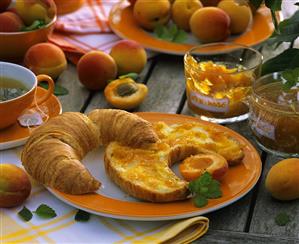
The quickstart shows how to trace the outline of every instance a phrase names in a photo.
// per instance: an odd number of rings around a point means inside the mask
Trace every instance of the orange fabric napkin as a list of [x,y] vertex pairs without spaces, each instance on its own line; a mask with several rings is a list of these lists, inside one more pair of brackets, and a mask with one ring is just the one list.
[[109,26],[108,21],[109,13],[114,4],[118,2],[118,0],[85,0],[83,6],[78,10],[72,13],[60,16],[58,18],[53,34],[49,37],[49,41],[59,46],[63,49],[70,60],[76,64],[79,58],[85,53],[92,50],[100,50],[105,52],[109,52],[111,48],[120,38],[113,34]]

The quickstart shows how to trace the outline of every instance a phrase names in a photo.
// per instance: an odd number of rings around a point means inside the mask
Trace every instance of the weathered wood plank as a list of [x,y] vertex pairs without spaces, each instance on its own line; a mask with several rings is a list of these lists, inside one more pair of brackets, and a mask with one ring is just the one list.
[[161,55],[158,60],[154,69],[147,83],[149,89],[149,93],[143,104],[138,108],[138,111],[152,111],[170,113],[176,113],[179,106],[184,93],[185,87],[184,77],[183,62],[183,58],[179,56],[171,56]]
[[[286,202],[278,201],[272,198],[270,194],[265,187],[265,178],[271,167],[281,159],[270,154],[267,158],[264,171],[262,176],[262,180],[258,192],[256,204],[254,209],[253,216],[250,227],[250,232],[254,233],[275,235],[293,237],[299,238],[299,200],[290,201]],[[280,212],[285,212],[291,217],[291,221],[285,226],[278,226],[275,222],[275,218]]]
[[81,85],[80,81],[79,81],[75,66],[74,65],[69,63],[67,69],[62,73],[56,83],[68,89],[69,93],[68,95],[58,97],[62,105],[63,111],[63,112],[72,111],[80,111],[81,109],[84,105],[89,95],[89,91]]
[[[85,113],[87,113],[94,109],[101,108],[112,108],[111,105],[109,105],[104,96],[103,91],[99,91],[94,93],[91,100],[88,105],[85,111]],[[146,82],[146,79],[149,74],[149,73],[151,70],[153,65],[155,65],[153,59],[151,59],[146,65],[146,66],[139,76],[138,81],[144,83]]]
[[212,230],[214,231],[209,231],[200,239],[194,242],[195,243],[207,243],[211,244],[216,243],[223,243],[234,244],[232,243],[241,244],[239,243],[246,244],[269,244],[267,243],[276,244],[283,244],[281,243],[290,244],[297,244],[299,243],[299,239],[297,238],[293,238],[286,235],[282,236],[278,235],[279,234],[271,235],[245,233],[230,231],[220,231]]

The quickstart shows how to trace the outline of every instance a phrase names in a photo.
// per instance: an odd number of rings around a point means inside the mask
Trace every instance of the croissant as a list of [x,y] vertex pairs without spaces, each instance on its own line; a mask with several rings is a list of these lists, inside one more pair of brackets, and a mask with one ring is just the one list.
[[134,114],[129,113],[122,110],[110,109],[99,109],[91,111],[87,116],[96,124],[100,131],[100,139],[102,144],[105,145],[109,144],[112,141],[117,141],[129,146],[134,147],[141,147],[148,144],[158,142],[158,137],[152,127],[151,123],[147,121],[142,119],[138,116]]
[[74,112],[68,112],[53,118],[40,127],[33,131],[22,151],[21,160],[26,171],[36,180],[46,185],[57,189],[60,191],[71,194],[83,194],[96,191],[100,186],[100,182],[93,177],[81,162],[84,156],[90,151],[103,144],[105,145],[111,141],[117,141],[129,146],[134,146],[143,145],[146,143],[154,143],[158,138],[148,122],[135,115],[121,110],[95,110],[90,113],[90,118],[82,113]]

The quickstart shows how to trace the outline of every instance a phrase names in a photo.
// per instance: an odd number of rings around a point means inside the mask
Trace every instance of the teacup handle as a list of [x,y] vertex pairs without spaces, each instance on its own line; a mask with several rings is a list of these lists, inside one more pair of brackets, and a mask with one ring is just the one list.
[[54,89],[55,85],[53,80],[50,76],[46,75],[38,75],[37,78],[37,82],[38,84],[44,81],[45,81],[49,84],[48,85],[47,93],[45,94],[41,97],[36,100],[31,106],[32,107],[36,105],[39,105],[43,103],[48,100],[53,93],[54,93]]

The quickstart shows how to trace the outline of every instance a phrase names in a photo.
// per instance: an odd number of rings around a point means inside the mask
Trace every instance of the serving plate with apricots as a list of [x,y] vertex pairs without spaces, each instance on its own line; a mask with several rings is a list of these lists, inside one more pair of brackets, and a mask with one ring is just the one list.
[[[238,200],[250,191],[259,179],[262,167],[260,158],[254,147],[244,138],[236,132],[217,124],[206,122],[190,116],[149,112],[135,113],[151,123],[160,140],[150,148],[129,148],[113,141],[104,149],[92,151],[82,161],[92,175],[102,183],[99,190],[93,193],[80,195],[66,194],[52,188],[48,188],[56,197],[68,204],[97,215],[121,219],[140,220],[167,220],[184,218],[201,215],[224,207]],[[214,189],[205,204],[197,203],[193,195],[193,189],[208,182],[208,188]],[[131,188],[129,189],[119,183],[129,179]],[[201,153],[188,157],[199,148]],[[140,187],[144,191],[134,191]],[[187,145],[182,151],[181,145]],[[142,188],[142,183],[148,186]],[[171,152],[166,148],[172,148]],[[170,189],[169,195],[167,189]],[[159,152],[155,152],[156,148]],[[171,194],[175,192],[179,194]]]
[[53,30],[57,17],[57,13],[56,6],[53,0],[0,0],[0,60],[17,61],[22,61],[25,54],[28,49],[35,44],[47,41],[49,36]]
[[172,54],[183,55],[193,47],[205,43],[227,41],[250,46],[258,45],[270,37],[274,29],[269,9],[262,7],[256,10],[249,6],[245,0],[175,0],[176,1],[162,0],[153,1],[143,0],[129,1],[123,0],[112,8],[109,18],[109,22],[110,26],[115,33],[122,38],[135,40],[140,43],[146,48],[160,52]]

